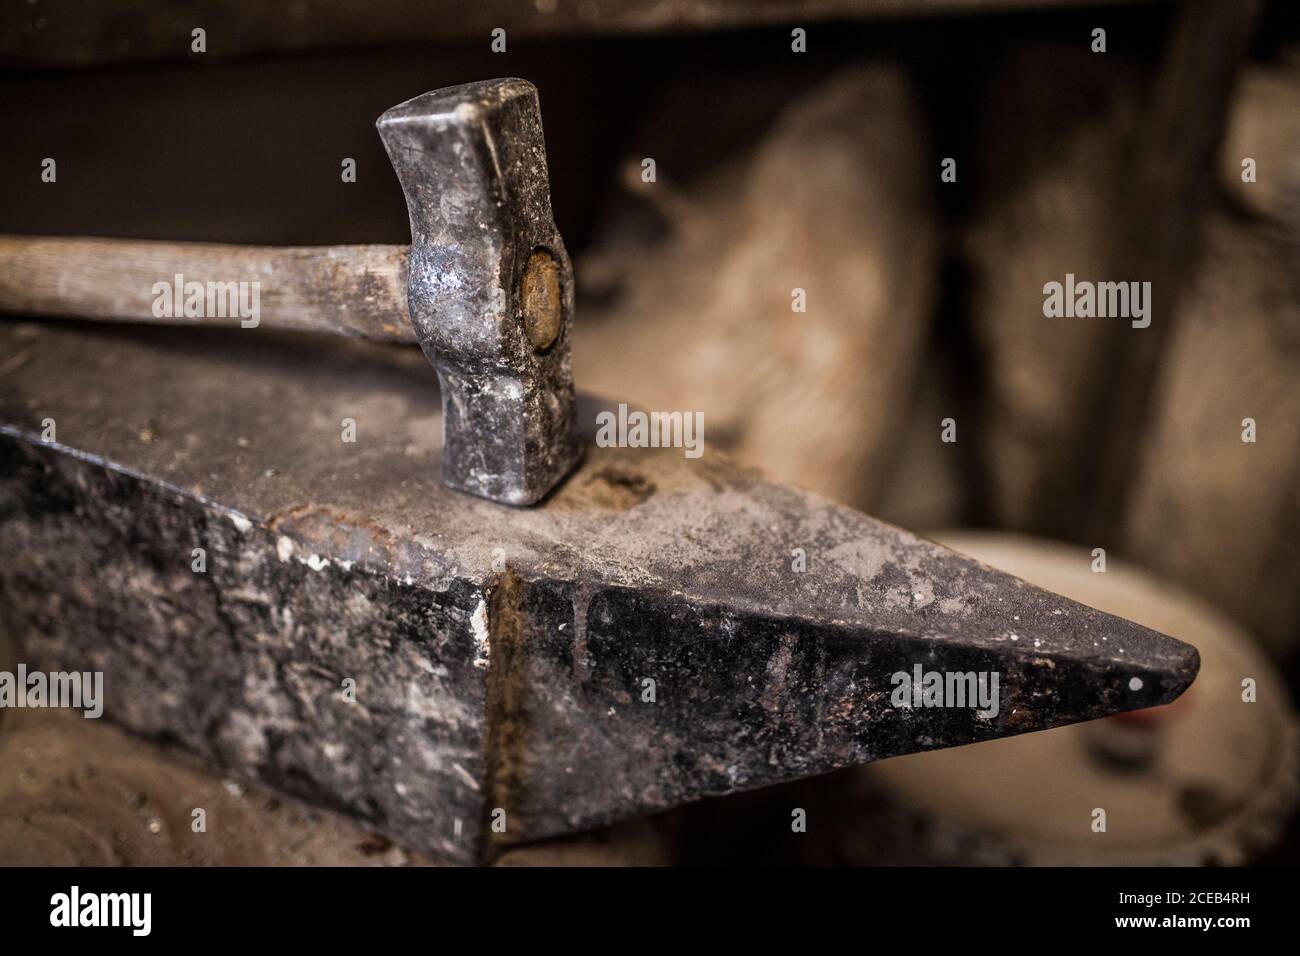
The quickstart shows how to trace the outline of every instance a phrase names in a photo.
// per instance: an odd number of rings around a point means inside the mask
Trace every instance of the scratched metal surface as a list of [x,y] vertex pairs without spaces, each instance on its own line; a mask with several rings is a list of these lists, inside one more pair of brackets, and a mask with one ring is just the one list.
[[[1169,701],[1195,678],[1194,648],[1028,585],[811,494],[777,486],[713,453],[688,461],[679,450],[589,449],[585,462],[541,507],[520,511],[449,491],[434,480],[440,441],[439,399],[432,369],[412,350],[241,332],[147,331],[0,323],[0,518],[5,612],[20,619],[14,633],[70,660],[105,638],[59,633],[55,605],[89,586],[42,567],[40,534],[55,520],[69,562],[77,529],[106,522],[110,484],[132,505],[113,527],[124,563],[137,551],[157,564],[171,526],[159,516],[148,541],[128,540],[142,514],[186,514],[182,527],[206,529],[253,586],[229,579],[223,613],[241,623],[211,640],[252,643],[224,662],[235,670],[224,730],[196,727],[186,746],[319,802],[333,802],[418,849],[465,860],[482,857],[491,834],[457,850],[443,814],[511,809],[510,841],[555,834],[691,800],[898,754],[1019,733]],[[461,768],[415,778],[434,790],[394,797],[402,750],[364,742],[365,722],[340,723],[333,753],[319,725],[318,695],[350,667],[372,675],[392,666],[396,658],[427,703],[428,726],[457,729]],[[1002,711],[991,721],[954,709],[892,708],[888,675],[913,666],[1001,671]],[[206,692],[203,649],[164,644],[131,659],[140,667],[162,652],[187,661],[144,731],[185,721]],[[284,630],[284,602],[296,608],[356,617],[344,648],[308,629]],[[264,639],[297,662],[257,681],[256,641]],[[187,587],[189,542],[153,586]],[[89,560],[77,572],[138,601],[131,586]],[[318,689],[294,693],[291,677],[312,666],[312,652],[326,661]],[[134,619],[114,644],[120,665],[143,623]],[[426,612],[436,645],[411,653]],[[58,448],[41,447],[41,422],[56,419]],[[658,703],[640,703],[641,679],[658,681]],[[108,716],[141,730],[139,711],[110,709]],[[442,760],[435,747],[406,741],[432,765]],[[357,442],[341,442],[341,419],[356,420]],[[791,570],[793,548],[807,553],[807,572]],[[56,490],[36,508],[42,473]],[[351,606],[360,590],[370,603],[369,618]],[[593,429],[595,406],[586,405],[581,422]],[[427,673],[451,662],[450,678]],[[368,772],[386,788],[372,793]]]

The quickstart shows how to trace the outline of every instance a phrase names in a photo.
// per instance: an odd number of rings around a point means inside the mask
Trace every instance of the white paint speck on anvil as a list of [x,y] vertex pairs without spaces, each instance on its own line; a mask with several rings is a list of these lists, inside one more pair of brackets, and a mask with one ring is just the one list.
[[485,668],[489,665],[490,649],[490,641],[488,625],[488,614],[486,602],[481,600],[471,616],[470,623],[476,647],[476,657],[473,663],[475,667]]
[[295,547],[294,542],[289,538],[285,536],[281,536],[277,539],[276,548],[277,556],[281,562],[286,562],[293,554]]
[[473,791],[478,792],[480,788],[478,783],[472,775],[460,764],[453,761],[452,767],[457,773]]
[[228,517],[240,533],[247,533],[252,527],[252,522],[241,514],[233,511],[228,513]]

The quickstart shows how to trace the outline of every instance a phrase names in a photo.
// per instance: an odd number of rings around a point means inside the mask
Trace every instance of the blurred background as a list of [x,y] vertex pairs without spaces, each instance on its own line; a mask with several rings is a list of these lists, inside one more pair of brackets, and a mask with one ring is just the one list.
[[[1294,697],[1300,681],[1300,30],[1290,0],[1082,3],[1071,0],[608,0],[454,3],[209,0],[191,7],[14,0],[0,14],[0,232],[299,245],[409,242],[405,203],[373,126],[382,110],[428,89],[505,74],[528,78],[540,89],[556,218],[574,259],[579,291],[573,354],[578,388],[654,408],[702,409],[714,448],[1065,594],[1188,640],[1202,650],[1203,673],[1185,699],[1157,712],[893,761],[692,807],[508,854],[506,862],[1217,863],[1297,861]],[[414,857],[331,816],[211,778],[100,727],[0,714],[0,830],[0,862],[410,862]],[[1136,331],[1123,319],[1044,319],[1043,283],[1079,279],[1152,282],[1152,325]],[[183,826],[165,827],[159,794],[191,786],[248,818],[248,845],[190,848]],[[1102,788],[1141,813],[1101,853],[1066,834],[1075,794]],[[816,807],[824,824],[791,841],[789,807]],[[1245,676],[1261,687],[1255,705],[1227,707]],[[39,162],[58,157],[58,191],[39,188]],[[1095,548],[1106,550],[1107,574],[1091,573]],[[191,52],[193,28],[206,30],[206,53]],[[356,159],[356,182],[341,181],[343,159]],[[805,290],[806,312],[791,311],[793,289]],[[495,28],[505,29],[505,53],[491,50]]]

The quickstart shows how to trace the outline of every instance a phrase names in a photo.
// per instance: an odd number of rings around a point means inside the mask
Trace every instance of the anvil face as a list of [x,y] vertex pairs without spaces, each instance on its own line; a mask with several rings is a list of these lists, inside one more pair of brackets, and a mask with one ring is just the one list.
[[[696,799],[913,751],[980,741],[1169,702],[1191,683],[1199,661],[1193,647],[1033,587],[817,496],[775,485],[713,453],[689,460],[678,451],[589,447],[584,464],[538,508],[521,511],[448,490],[435,480],[442,421],[434,373],[413,349],[246,332],[139,331],[0,323],[0,606],[31,667],[104,671],[105,716],[135,732],[174,743],[218,766],[355,815],[403,843],[454,861],[482,861],[498,844],[557,834]],[[894,674],[911,674],[998,673],[999,707],[899,705]],[[594,428],[596,407],[581,409],[583,426]]]

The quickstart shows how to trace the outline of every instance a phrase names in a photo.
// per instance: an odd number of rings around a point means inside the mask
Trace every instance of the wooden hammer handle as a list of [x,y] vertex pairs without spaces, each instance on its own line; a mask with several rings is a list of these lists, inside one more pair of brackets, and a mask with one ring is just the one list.
[[[417,341],[407,313],[407,247],[392,245],[277,247],[107,239],[0,235],[0,311],[42,317],[182,324],[247,325],[254,321],[232,304],[257,302],[257,325],[406,343]],[[193,296],[203,290],[202,302]]]

